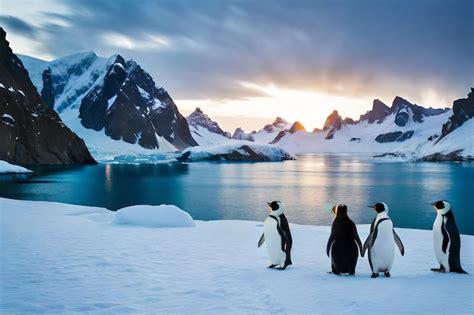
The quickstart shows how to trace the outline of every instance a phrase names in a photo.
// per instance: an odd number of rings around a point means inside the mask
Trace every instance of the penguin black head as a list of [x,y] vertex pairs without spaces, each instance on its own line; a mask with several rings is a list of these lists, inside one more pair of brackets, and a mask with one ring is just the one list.
[[332,208],[332,212],[337,216],[342,215],[347,215],[347,211],[348,209],[346,205],[344,204],[338,204],[340,205],[336,205]]
[[276,211],[280,209],[281,206],[281,202],[279,201],[272,201],[267,203],[272,211]]
[[437,211],[443,214],[445,214],[449,211],[451,210],[451,206],[449,202],[445,200],[440,200],[442,201],[437,201],[431,204],[435,209]]
[[384,202],[376,203],[376,204],[372,206],[368,206],[372,208],[378,213],[384,212],[384,211],[388,213],[388,207]]

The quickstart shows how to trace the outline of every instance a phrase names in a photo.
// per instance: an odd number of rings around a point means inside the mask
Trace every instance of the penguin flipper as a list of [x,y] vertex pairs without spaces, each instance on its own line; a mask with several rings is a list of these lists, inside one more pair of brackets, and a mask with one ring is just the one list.
[[364,243],[364,244],[362,248],[361,257],[364,257],[365,253],[369,247],[371,247],[373,242],[374,234],[375,233],[371,233],[368,237]]
[[360,253],[362,256],[362,244],[360,238],[358,234],[356,225],[352,222],[353,236],[358,247]]
[[259,240],[258,244],[258,248],[260,248],[263,244],[265,242],[265,238],[263,232]]
[[328,240],[326,248],[326,252],[328,257],[330,256],[330,251],[331,247],[333,244],[335,240],[334,234],[332,232]]
[[401,240],[397,234],[396,234],[395,230],[393,230],[394,240],[396,244],[399,249],[402,256],[404,256],[405,250],[404,251],[404,246]]
[[444,217],[442,223],[441,227],[442,237],[443,235],[442,249],[443,253],[447,254],[447,249],[450,238],[446,228],[446,226],[444,222]]

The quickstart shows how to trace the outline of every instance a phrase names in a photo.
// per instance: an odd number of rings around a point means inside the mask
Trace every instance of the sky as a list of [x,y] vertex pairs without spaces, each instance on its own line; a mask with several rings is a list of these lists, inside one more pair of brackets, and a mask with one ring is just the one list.
[[92,50],[102,57],[118,53],[128,59],[134,59],[151,74],[157,84],[167,89],[183,114],[189,114],[197,105],[229,131],[241,126],[248,130],[258,129],[279,115],[292,122],[299,120],[310,130],[323,125],[326,118],[334,108],[343,116],[355,118],[371,108],[373,99],[379,99],[389,105],[397,94],[421,106],[450,107],[454,99],[465,97],[474,83],[474,2],[467,0],[365,0],[305,1],[301,0],[219,1],[145,1],[45,0],[39,1],[17,0],[0,0],[0,25],[4,27],[14,52],[48,60],[74,53]]

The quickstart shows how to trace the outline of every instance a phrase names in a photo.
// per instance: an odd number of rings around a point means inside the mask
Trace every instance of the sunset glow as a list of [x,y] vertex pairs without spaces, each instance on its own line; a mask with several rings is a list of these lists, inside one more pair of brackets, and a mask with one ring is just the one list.
[[[357,119],[360,114],[371,108],[372,98],[368,97],[364,98],[352,98],[328,94],[310,90],[298,90],[282,88],[272,85],[266,85],[264,86],[248,82],[240,82],[242,86],[264,93],[267,96],[257,97],[250,97],[238,99],[230,99],[221,101],[209,100],[175,100],[185,114],[198,106],[211,116],[233,116],[234,118],[222,122],[223,127],[231,131],[238,127],[242,127],[248,131],[257,130],[263,127],[262,122],[269,123],[277,116],[281,116],[289,122],[300,121],[309,132],[315,128],[322,128],[326,118],[334,109],[338,109],[339,114],[344,117],[349,117]],[[263,118],[260,120],[246,120],[247,117]]]

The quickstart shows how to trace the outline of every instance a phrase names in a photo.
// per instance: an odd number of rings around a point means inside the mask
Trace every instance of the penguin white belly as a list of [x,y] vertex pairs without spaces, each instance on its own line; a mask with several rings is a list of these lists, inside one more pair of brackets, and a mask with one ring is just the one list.
[[390,221],[386,221],[379,224],[378,229],[377,237],[371,249],[371,259],[373,271],[374,273],[381,272],[390,271],[393,264],[394,258],[394,246],[393,225]]
[[270,258],[270,263],[283,266],[285,261],[286,255],[281,249],[281,237],[277,229],[277,221],[270,217],[265,220],[264,225],[264,229],[265,241],[269,258]]
[[442,227],[442,223],[444,219],[443,216],[438,214],[433,225],[433,242],[435,254],[439,264],[443,266],[448,273],[449,271],[449,250],[450,242],[448,242],[448,246],[445,254],[442,249],[443,240]]

